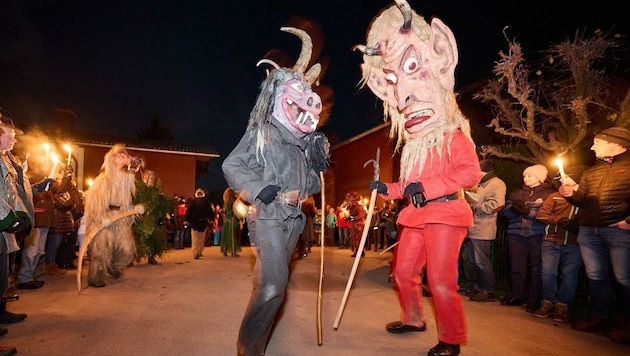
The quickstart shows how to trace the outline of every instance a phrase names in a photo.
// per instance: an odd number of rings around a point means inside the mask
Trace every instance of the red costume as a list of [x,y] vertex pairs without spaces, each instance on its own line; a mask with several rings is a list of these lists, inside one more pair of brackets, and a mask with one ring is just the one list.
[[454,90],[454,73],[459,56],[453,33],[440,19],[434,18],[428,23],[411,9],[406,0],[395,0],[396,4],[382,11],[372,22],[367,35],[367,44],[355,47],[364,53],[362,67],[363,81],[383,102],[386,117],[391,119],[390,137],[397,139],[396,149],[402,148],[399,181],[395,183],[386,183],[374,180],[370,182],[370,189],[378,191],[387,200],[407,197],[412,202],[400,212],[397,222],[400,231],[394,273],[402,311],[400,320],[387,324],[386,331],[393,333],[421,332],[427,329],[422,300],[421,274],[426,265],[427,280],[432,293],[436,313],[439,343],[428,351],[428,356],[457,356],[460,352],[460,344],[467,342],[464,308],[457,287],[459,249],[473,221],[471,208],[463,198],[463,188],[475,186],[480,180],[479,162],[471,136],[469,121],[458,108]]
[[[426,263],[427,269],[427,276],[438,318],[438,331],[442,341],[453,344],[466,343],[466,328],[463,307],[456,282],[458,274],[457,263],[459,248],[467,233],[467,228],[473,225],[472,213],[469,204],[463,199],[430,202],[430,200],[456,193],[462,186],[472,186],[479,182],[479,169],[478,160],[472,142],[457,130],[451,143],[451,156],[446,155],[447,146],[446,140],[442,148],[444,160],[440,162],[436,154],[428,161],[420,175],[411,175],[411,181],[421,181],[425,189],[425,195],[428,202],[425,206],[417,208],[411,203],[400,211],[397,221],[400,231],[399,243],[397,247],[394,274],[401,303],[401,322],[410,325],[422,326],[426,320],[422,300],[422,269]],[[388,188],[388,195],[381,195],[388,200],[403,198],[404,186],[399,182],[386,184]]]

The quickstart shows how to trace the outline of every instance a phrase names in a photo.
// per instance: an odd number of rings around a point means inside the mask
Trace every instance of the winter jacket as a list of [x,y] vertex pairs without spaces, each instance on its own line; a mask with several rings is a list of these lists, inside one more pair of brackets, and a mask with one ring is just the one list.
[[73,220],[72,210],[75,206],[75,202],[71,195],[67,191],[62,193],[53,193],[53,199],[55,207],[54,212],[54,218],[49,230],[49,234],[66,234],[75,232],[74,225],[74,218]]
[[256,128],[249,127],[237,145],[223,162],[222,169],[229,186],[239,193],[240,198],[257,208],[248,211],[247,221],[251,222],[257,219],[274,219],[283,221],[289,218],[303,217],[303,213],[298,205],[293,206],[275,200],[268,204],[262,204],[258,196],[261,191],[269,185],[275,185],[280,187],[280,193],[287,193],[297,191],[298,200],[305,200],[308,196],[320,192],[320,183],[318,174],[306,160],[305,152],[307,145],[306,140],[297,138],[285,127],[275,119],[269,119],[266,123],[265,144],[262,158],[257,152],[257,144],[258,140]]
[[475,192],[479,198],[475,201],[469,200],[473,215],[474,226],[468,228],[468,237],[481,240],[493,240],[496,238],[497,226],[497,218],[498,214],[503,208],[505,204],[506,190],[506,184],[491,171],[482,177],[481,181],[477,187]]
[[564,245],[569,244],[576,245],[578,228],[577,223],[579,213],[581,210],[571,204],[558,192],[554,192],[548,196],[543,203],[542,207],[538,211],[536,215],[536,219],[546,225],[544,228],[545,231],[544,240],[549,241],[556,242]]
[[206,230],[211,217],[213,216],[213,212],[211,207],[209,203],[206,199],[202,197],[198,197],[190,201],[189,205],[186,211],[186,219],[190,224],[191,228],[196,231],[202,232]]
[[630,224],[630,209],[629,205],[630,195],[630,150],[614,157],[612,165],[598,160],[593,166],[584,172],[579,183],[579,187],[572,197],[566,198],[569,202],[581,208],[582,212],[579,221],[580,226],[601,227],[617,223],[624,220]]
[[542,183],[541,185],[531,188],[526,185],[522,185],[520,189],[513,191],[506,200],[506,204],[501,213],[508,221],[508,226],[507,231],[508,235],[518,235],[526,237],[540,235],[544,235],[544,224],[535,219],[538,211],[542,206],[544,201],[548,196],[556,191],[551,183]]

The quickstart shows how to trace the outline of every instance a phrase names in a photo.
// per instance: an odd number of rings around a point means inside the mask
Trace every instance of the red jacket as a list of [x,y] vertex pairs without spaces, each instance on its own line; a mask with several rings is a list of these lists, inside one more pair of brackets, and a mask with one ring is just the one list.
[[[441,158],[437,153],[435,147],[429,155],[421,173],[418,175],[417,162],[410,178],[410,182],[421,182],[425,191],[424,193],[427,200],[431,200],[458,192],[459,190],[477,185],[481,179],[479,162],[474,145],[461,131],[457,130],[453,135],[449,150],[448,137],[444,141]],[[422,227],[428,223],[437,223],[463,227],[473,226],[472,212],[470,206],[461,196],[460,199],[442,202],[430,202],[425,206],[417,208],[410,204],[400,211],[396,224],[408,227]],[[405,187],[400,182],[386,183],[389,194],[381,196],[387,200],[393,200],[403,198]]]

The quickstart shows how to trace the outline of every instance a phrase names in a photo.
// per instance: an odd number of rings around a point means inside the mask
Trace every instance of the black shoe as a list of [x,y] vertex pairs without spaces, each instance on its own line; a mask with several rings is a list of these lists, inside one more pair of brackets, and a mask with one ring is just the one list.
[[427,355],[430,356],[456,356],[460,354],[460,345],[455,344],[451,344],[445,343],[440,341],[437,345],[430,349]]
[[523,299],[511,297],[512,298],[507,298],[501,301],[501,305],[508,306],[522,306],[524,302],[523,303]]
[[194,259],[199,259],[200,257],[201,256],[198,255],[194,256]]
[[0,312],[0,323],[5,324],[9,324],[18,322],[24,320],[27,316],[27,314],[22,313],[16,314],[5,310],[5,311]]
[[17,294],[5,294],[0,298],[0,302],[4,303],[9,302],[11,302],[19,300],[20,296]]
[[42,287],[45,283],[44,281],[42,281],[32,280],[27,282],[21,283],[19,283],[16,285],[17,289],[37,289]]
[[420,327],[412,325],[405,324],[399,321],[395,321],[395,322],[388,323],[386,326],[386,330],[391,333],[400,334],[411,332],[422,332],[426,330],[426,324]]

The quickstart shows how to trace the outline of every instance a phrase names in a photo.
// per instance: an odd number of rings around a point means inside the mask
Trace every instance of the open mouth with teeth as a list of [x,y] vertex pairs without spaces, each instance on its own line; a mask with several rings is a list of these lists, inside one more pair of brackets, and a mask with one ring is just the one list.
[[319,120],[319,116],[318,114],[303,108],[296,102],[290,99],[286,99],[283,103],[285,113],[291,124],[302,132],[307,133],[313,132],[317,127]]
[[429,109],[427,109],[423,110],[417,111],[407,115],[405,115],[405,129],[408,129],[429,119],[433,114],[433,110]]

